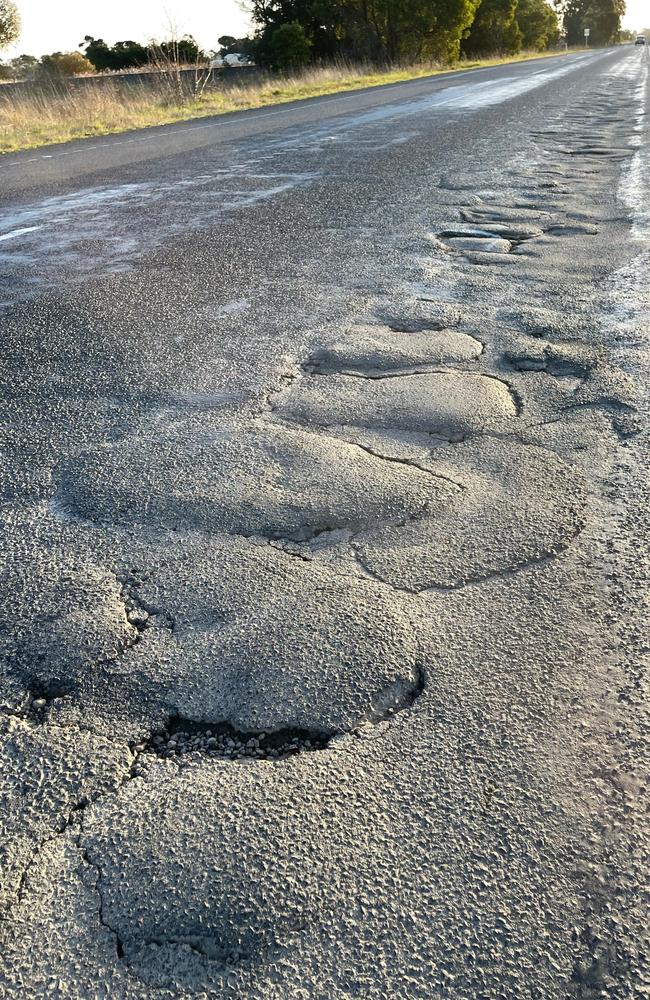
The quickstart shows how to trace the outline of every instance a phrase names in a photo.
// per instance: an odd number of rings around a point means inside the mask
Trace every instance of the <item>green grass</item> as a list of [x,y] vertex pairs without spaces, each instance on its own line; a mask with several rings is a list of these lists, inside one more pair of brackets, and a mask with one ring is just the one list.
[[83,138],[105,135],[146,127],[167,124],[234,111],[264,107],[312,97],[417,79],[450,71],[459,72],[547,56],[563,55],[556,52],[533,53],[527,52],[514,57],[497,57],[462,62],[450,68],[432,64],[418,65],[382,71],[370,67],[342,65],[313,69],[292,77],[263,78],[207,90],[202,94],[173,98],[169,78],[157,84],[146,83],[128,86],[116,78],[102,79],[95,84],[67,88],[58,93],[46,88],[31,87],[17,93],[8,91],[5,97],[0,86],[0,154]]

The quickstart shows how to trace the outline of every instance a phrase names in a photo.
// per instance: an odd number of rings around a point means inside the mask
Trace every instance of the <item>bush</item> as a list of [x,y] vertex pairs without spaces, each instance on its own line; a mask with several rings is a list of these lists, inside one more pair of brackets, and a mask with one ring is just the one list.
[[265,32],[260,40],[258,50],[258,58],[263,65],[267,65],[272,69],[279,72],[295,71],[303,67],[310,61],[312,45],[306,35],[304,28],[297,22],[290,22]]
[[50,55],[43,56],[40,63],[40,70],[44,73],[50,76],[74,76],[93,73],[95,69],[91,62],[79,52],[71,52],[65,53],[57,52]]
[[548,48],[559,40],[559,26],[557,14],[545,0],[519,0],[516,15],[516,20],[522,34],[522,44],[525,49],[532,49],[539,50]]
[[462,46],[463,51],[466,55],[477,56],[496,53],[503,54],[515,54],[521,49],[522,35],[516,19],[517,0],[482,0],[477,12],[476,17]]

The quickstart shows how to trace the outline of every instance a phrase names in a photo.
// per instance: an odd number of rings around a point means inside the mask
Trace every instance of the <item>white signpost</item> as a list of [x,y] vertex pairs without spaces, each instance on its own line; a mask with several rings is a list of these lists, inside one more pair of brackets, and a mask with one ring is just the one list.
[[584,31],[585,40],[585,44],[587,47],[589,43],[590,29],[591,28],[585,28]]

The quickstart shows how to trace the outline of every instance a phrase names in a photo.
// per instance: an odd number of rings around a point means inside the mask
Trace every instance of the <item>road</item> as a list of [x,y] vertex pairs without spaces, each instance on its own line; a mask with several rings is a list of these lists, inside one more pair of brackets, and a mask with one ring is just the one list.
[[641,998],[647,992],[647,828],[644,824],[645,674],[647,655],[648,352],[650,263],[648,52],[628,46],[434,78],[4,157],[0,161],[0,324],[2,331],[2,765],[0,991],[5,998],[301,1000],[540,1000]]

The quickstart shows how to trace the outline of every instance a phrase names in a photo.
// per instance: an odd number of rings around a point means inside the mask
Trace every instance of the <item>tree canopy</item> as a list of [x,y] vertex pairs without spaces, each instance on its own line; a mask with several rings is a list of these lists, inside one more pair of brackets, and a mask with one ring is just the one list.
[[81,45],[85,57],[90,61],[97,71],[115,71],[136,68],[163,58],[169,61],[184,63],[194,63],[208,60],[207,54],[202,51],[193,37],[188,35],[178,39],[172,39],[146,45],[130,40],[119,41],[110,47],[103,39],[87,35]]
[[[288,24],[299,25],[311,47],[312,60],[318,61],[339,57],[370,60],[376,62],[399,62],[435,60],[445,63],[456,61],[460,54],[517,53],[521,47],[544,48],[555,43],[559,36],[558,16],[548,0],[252,0],[251,10],[257,31],[253,39],[235,41],[241,51],[253,52],[260,64],[272,65],[273,34]],[[624,0],[591,0],[592,3],[616,3]]]
[[[249,0],[255,33],[245,38],[223,35],[218,40],[221,56],[238,51],[279,72],[290,72],[310,62],[325,62],[334,58],[370,61],[379,64],[435,61],[443,64],[456,62],[460,55],[514,54],[523,49],[542,50],[559,42],[561,24],[569,45],[583,45],[585,28],[590,28],[590,45],[609,45],[621,39],[621,18],[625,11],[625,0]],[[87,34],[80,46],[84,53],[54,53],[39,62],[32,57],[22,56],[3,67],[5,72],[24,77],[39,71],[66,73],[127,70],[151,64],[196,64],[209,60],[192,36],[145,44],[126,39],[109,46],[104,40]],[[0,0],[0,48],[14,42],[19,34],[20,20],[14,0]]]
[[479,55],[492,52],[507,54],[514,54],[521,49],[522,35],[517,19],[518,7],[518,0],[482,0],[468,34],[462,46],[464,52],[469,55]]
[[545,0],[519,0],[516,15],[517,23],[521,33],[521,45],[524,50],[543,50],[558,42],[560,32],[558,18],[556,13]]
[[313,57],[318,60],[339,56],[386,61],[436,59],[447,62],[458,58],[462,36],[471,25],[481,0],[253,0],[252,11],[254,21],[258,26],[260,38],[265,39],[262,49],[273,32],[285,23],[297,23],[303,28],[306,38],[311,42]]
[[607,45],[618,41],[619,37],[621,19],[625,12],[625,0],[568,0],[564,9],[564,26],[568,45],[579,45],[584,44],[584,29],[588,28],[590,32],[589,41],[591,45]]
[[0,0],[0,50],[16,42],[20,35],[21,22],[17,7],[13,0]]
[[107,45],[102,38],[97,39],[87,34],[80,46],[84,51],[84,55],[93,65],[97,71],[117,70],[133,68],[144,65],[149,61],[149,53],[147,47],[130,40],[117,42],[112,46]]

